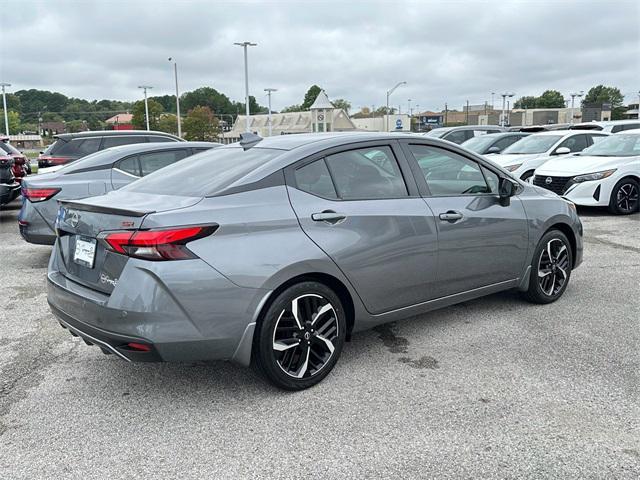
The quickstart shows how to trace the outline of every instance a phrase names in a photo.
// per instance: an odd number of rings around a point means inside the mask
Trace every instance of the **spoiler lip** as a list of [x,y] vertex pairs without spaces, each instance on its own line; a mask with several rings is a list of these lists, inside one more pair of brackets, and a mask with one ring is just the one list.
[[134,210],[123,208],[95,205],[75,201],[67,200],[58,200],[59,206],[71,208],[82,211],[85,211],[97,213],[113,214],[125,216],[140,217],[150,214],[155,213],[155,210]]

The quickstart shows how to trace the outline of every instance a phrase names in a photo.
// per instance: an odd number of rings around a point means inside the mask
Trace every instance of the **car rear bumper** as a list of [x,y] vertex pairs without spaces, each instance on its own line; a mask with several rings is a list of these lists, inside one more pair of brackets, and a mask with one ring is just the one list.
[[[233,359],[247,365],[248,359],[235,358],[248,326],[254,322],[257,310],[268,291],[237,287],[199,259],[185,271],[190,272],[189,288],[184,290],[186,278],[182,279],[175,266],[165,265],[170,262],[147,262],[131,259],[120,276],[117,286],[110,295],[99,292],[71,280],[55,269],[58,247],[54,247],[48,274],[48,301],[52,311],[63,326],[91,343],[130,361],[185,361]],[[141,343],[150,347],[150,352],[130,351],[127,343]],[[197,276],[207,268],[207,275]],[[174,281],[181,283],[182,290],[176,285]]]
[[16,182],[12,184],[0,184],[0,205],[3,205],[9,203],[18,197],[20,193],[20,184]]
[[56,239],[56,235],[50,223],[46,221],[42,214],[30,201],[23,199],[22,207],[18,217],[18,221],[20,233],[24,240],[30,243],[46,245],[53,245]]

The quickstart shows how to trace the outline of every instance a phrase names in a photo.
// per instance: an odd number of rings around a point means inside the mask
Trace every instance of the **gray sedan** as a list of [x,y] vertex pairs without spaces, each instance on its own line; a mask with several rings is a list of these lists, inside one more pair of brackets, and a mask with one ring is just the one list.
[[69,164],[55,172],[26,178],[22,183],[22,207],[18,219],[21,235],[29,243],[53,245],[55,239],[54,225],[58,209],[58,200],[67,199],[76,199],[100,195],[122,187],[143,176],[197,153],[219,146],[221,144],[208,142],[165,142],[155,143],[129,144],[100,151]]
[[482,157],[449,142],[417,135],[360,133],[284,135],[263,139],[249,134],[238,144],[225,146],[183,161],[180,168],[156,173],[106,195],[79,201],[62,201],[57,223],[58,237],[48,269],[48,302],[62,327],[126,361],[189,361],[228,358],[242,365],[254,364],[272,384],[291,391],[310,387],[329,375],[351,333],[506,289],[517,289],[532,303],[550,303],[562,297],[574,269],[582,262],[582,227],[573,204],[548,191],[517,180]]

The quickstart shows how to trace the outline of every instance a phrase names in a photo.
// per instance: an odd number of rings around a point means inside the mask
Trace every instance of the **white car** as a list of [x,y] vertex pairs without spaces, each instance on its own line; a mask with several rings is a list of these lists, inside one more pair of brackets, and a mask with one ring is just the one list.
[[634,132],[628,131],[612,135],[580,153],[575,155],[561,157],[549,161],[535,171],[533,184],[548,189],[564,197],[578,205],[587,206],[608,206],[611,212],[617,214],[629,214],[639,211],[640,174],[640,129]]
[[603,131],[609,133],[617,133],[640,128],[640,120],[628,119],[630,120],[599,121],[587,122],[576,124],[569,128],[573,130],[594,130]]
[[527,136],[503,150],[500,154],[490,154],[485,156],[512,173],[515,177],[525,181],[530,181],[535,170],[549,160],[557,156],[572,153],[579,152],[592,145],[602,137],[610,135],[608,133],[597,131],[556,130],[543,132]]

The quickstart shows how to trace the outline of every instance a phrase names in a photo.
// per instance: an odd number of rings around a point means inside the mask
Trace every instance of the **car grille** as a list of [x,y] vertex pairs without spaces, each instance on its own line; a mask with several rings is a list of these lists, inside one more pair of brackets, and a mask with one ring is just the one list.
[[[554,177],[542,175],[535,175],[533,180],[533,184],[544,188],[550,190],[559,195],[562,195],[565,191],[568,184],[572,177]],[[548,178],[552,179],[550,183],[546,182]]]

